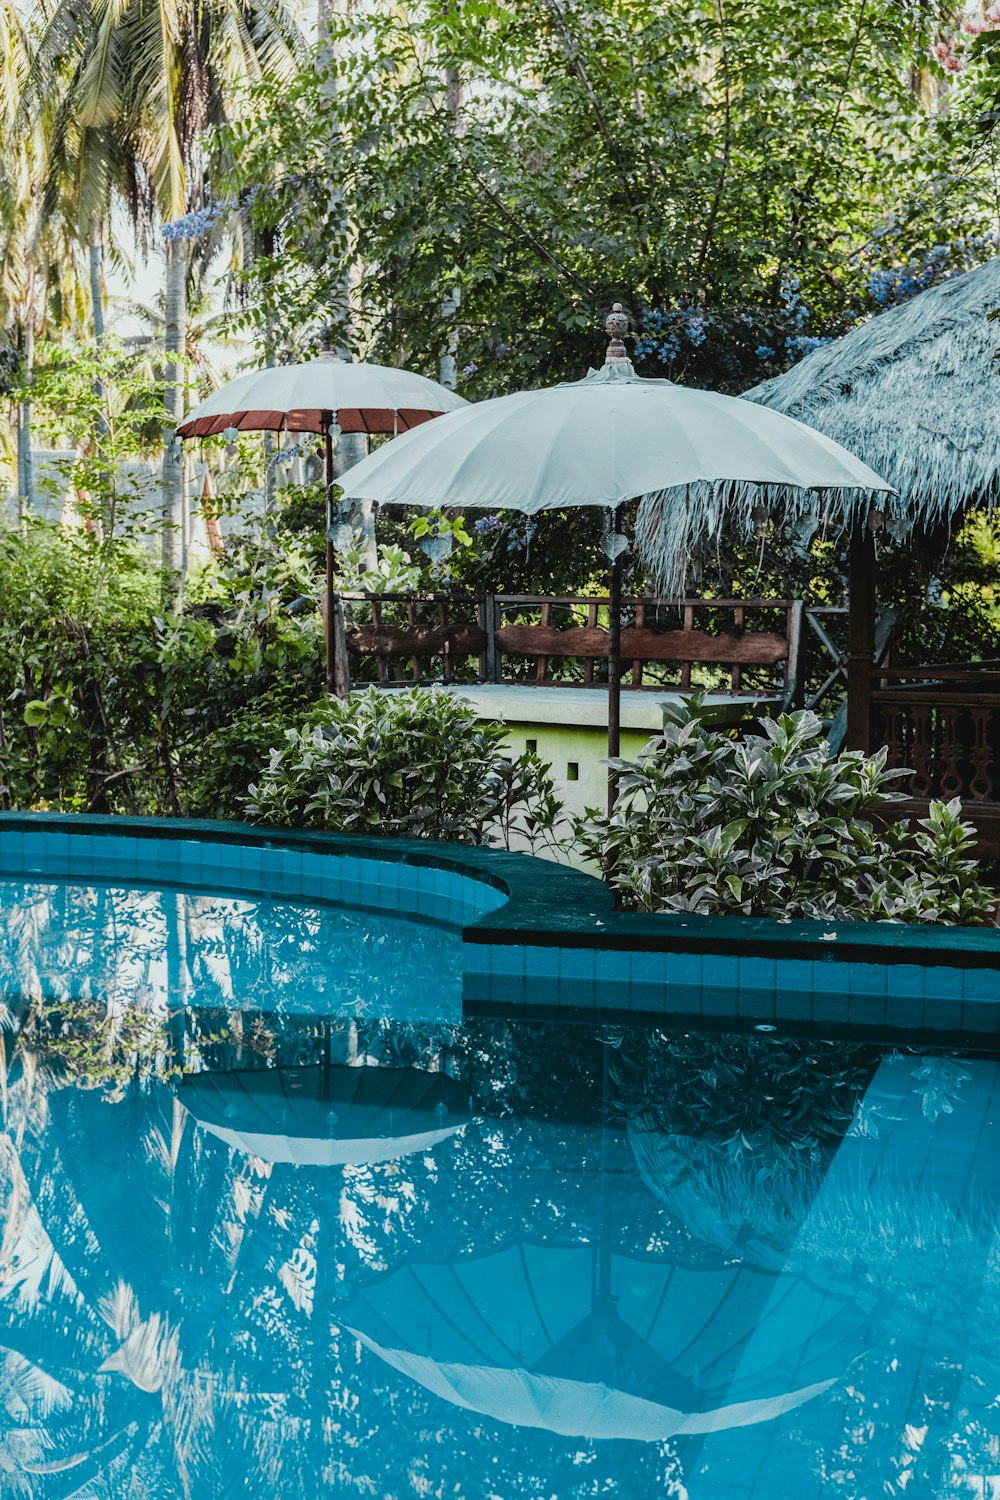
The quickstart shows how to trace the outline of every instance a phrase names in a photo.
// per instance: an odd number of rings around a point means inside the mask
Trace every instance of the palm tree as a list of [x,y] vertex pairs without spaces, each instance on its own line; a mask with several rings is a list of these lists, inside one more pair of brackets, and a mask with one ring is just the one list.
[[[171,590],[178,574],[184,519],[183,461],[175,430],[184,410],[183,365],[190,238],[199,231],[198,214],[209,200],[209,166],[205,144],[206,128],[223,122],[243,86],[260,79],[290,76],[303,47],[301,34],[286,0],[139,0],[124,6],[105,0],[57,0],[41,33],[34,72],[40,83],[47,74],[57,80],[63,121],[71,122],[106,167],[106,178],[126,197],[135,225],[145,231],[157,216],[165,230],[165,404],[167,408],[162,474],[163,568]],[[93,198],[93,224],[100,221],[100,196]],[[90,180],[101,180],[95,167]]]

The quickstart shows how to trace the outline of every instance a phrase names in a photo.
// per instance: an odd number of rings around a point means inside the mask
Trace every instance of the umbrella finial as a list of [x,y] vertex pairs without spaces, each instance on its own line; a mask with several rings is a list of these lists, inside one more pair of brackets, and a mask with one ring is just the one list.
[[615,302],[605,321],[605,330],[610,340],[606,354],[606,361],[628,358],[626,347],[622,341],[629,328],[629,319],[621,303]]
[[335,343],[335,330],[331,325],[327,324],[320,329],[319,336],[320,345],[319,350],[319,358],[329,360],[339,360],[340,356]]

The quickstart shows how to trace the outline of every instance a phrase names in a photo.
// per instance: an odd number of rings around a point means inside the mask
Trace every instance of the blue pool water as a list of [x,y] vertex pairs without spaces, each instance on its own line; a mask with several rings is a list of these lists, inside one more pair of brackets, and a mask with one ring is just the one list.
[[7,881],[0,890],[0,967],[4,989],[0,1154],[0,1493],[32,1500],[348,1496],[469,1500],[653,1500],[823,1500],[1000,1495],[1000,1064],[993,1057],[767,1035],[461,1018],[455,932],[421,922],[243,898]]
[[137,1006],[163,1017],[171,1004],[250,1007],[280,1014],[385,1014],[417,1012],[427,1020],[452,1016],[461,996],[460,926],[352,910],[342,905],[124,886],[0,879],[0,991],[10,995],[38,995],[47,1000],[99,997],[118,1007]]

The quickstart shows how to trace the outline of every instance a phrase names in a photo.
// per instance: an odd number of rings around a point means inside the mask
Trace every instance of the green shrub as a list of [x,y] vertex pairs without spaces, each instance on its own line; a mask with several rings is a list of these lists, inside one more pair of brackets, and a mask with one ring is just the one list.
[[885,770],[886,751],[867,757],[854,751],[831,756],[816,715],[805,711],[762,722],[763,733],[737,740],[702,723],[697,700],[675,714],[636,762],[616,761],[620,795],[613,818],[591,814],[575,828],[579,845],[603,870],[627,907],[652,912],[737,913],[775,917],[861,918],[952,923],[986,922],[996,897],[982,883],[977,863],[969,857],[973,830],[961,821],[959,801],[936,803],[916,834],[900,822],[881,826],[873,815],[899,795],[888,788],[900,773]]
[[352,832],[482,843],[498,837],[504,844],[557,845],[561,813],[548,768],[529,752],[513,762],[504,753],[505,728],[500,724],[477,722],[472,706],[454,695],[431,688],[417,687],[401,691],[372,688],[345,701],[329,700],[304,728],[288,730],[257,785],[251,787],[246,807],[259,822]]

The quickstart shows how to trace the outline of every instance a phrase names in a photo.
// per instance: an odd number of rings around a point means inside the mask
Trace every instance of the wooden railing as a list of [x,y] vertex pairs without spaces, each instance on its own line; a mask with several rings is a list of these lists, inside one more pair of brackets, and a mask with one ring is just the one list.
[[[376,675],[378,682],[438,680],[597,686],[606,680],[608,652],[607,599],[580,596],[490,595],[480,599],[465,595],[341,595],[336,603],[343,614],[342,650],[346,653],[350,677]],[[738,695],[777,690],[790,702],[797,687],[802,614],[800,601],[757,599],[635,599],[623,600],[622,658],[624,686],[638,689],[711,687]]]
[[1000,662],[886,669],[872,673],[872,746],[887,745],[889,766],[906,768],[909,772],[900,785],[908,800],[899,811],[921,815],[931,800],[961,797],[965,814],[977,825],[983,854],[1000,856]]

